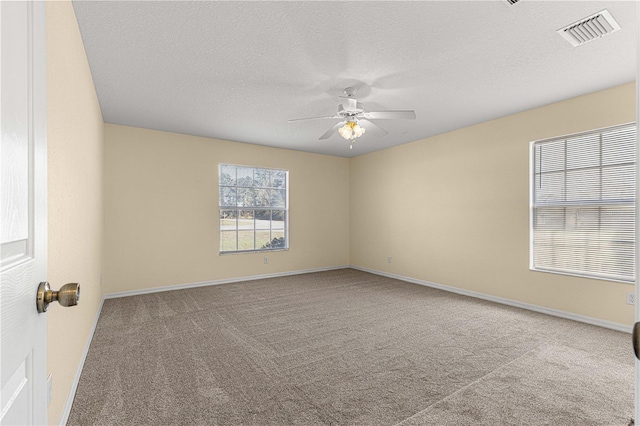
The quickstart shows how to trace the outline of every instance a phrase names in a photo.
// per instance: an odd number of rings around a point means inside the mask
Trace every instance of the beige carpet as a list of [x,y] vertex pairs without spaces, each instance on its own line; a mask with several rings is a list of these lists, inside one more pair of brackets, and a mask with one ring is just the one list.
[[349,269],[106,300],[79,384],[68,425],[235,425],[352,425],[627,425],[633,413],[633,358],[629,335],[588,325],[482,301]]

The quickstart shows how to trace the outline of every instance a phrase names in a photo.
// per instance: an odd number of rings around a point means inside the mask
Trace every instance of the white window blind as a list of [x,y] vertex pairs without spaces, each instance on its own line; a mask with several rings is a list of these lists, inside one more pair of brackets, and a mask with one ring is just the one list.
[[532,210],[531,223],[532,269],[598,278],[633,282],[635,274],[634,266],[635,252],[635,193],[636,125],[632,124],[614,127],[577,135],[532,143]]

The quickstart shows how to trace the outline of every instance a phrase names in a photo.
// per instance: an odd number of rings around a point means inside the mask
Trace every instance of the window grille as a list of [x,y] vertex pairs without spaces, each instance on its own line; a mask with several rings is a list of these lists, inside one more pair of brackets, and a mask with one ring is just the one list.
[[288,170],[282,170],[224,164],[219,164],[219,212],[220,234],[220,252],[225,253],[288,249]]

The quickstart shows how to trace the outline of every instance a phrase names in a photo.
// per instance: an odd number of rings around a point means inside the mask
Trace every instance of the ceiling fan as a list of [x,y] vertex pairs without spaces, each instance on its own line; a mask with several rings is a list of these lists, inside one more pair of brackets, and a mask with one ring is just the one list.
[[380,137],[387,135],[388,132],[370,120],[387,119],[416,119],[415,110],[366,111],[363,106],[355,97],[356,89],[352,87],[347,87],[344,91],[344,96],[339,96],[340,102],[335,115],[293,119],[288,122],[292,122],[323,119],[342,119],[321,136],[318,140],[323,140],[327,139],[337,132],[344,138],[348,140],[353,144],[354,139],[363,135],[367,129],[368,130]]

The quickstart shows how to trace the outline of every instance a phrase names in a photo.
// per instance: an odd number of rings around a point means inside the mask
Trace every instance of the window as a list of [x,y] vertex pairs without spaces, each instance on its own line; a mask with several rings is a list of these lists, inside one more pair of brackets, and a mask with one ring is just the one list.
[[609,128],[587,133],[532,143],[531,216],[531,269],[628,282],[634,282],[635,232],[636,126],[633,124]]
[[219,208],[220,230],[220,253],[288,249],[288,171],[282,170],[219,164]]

